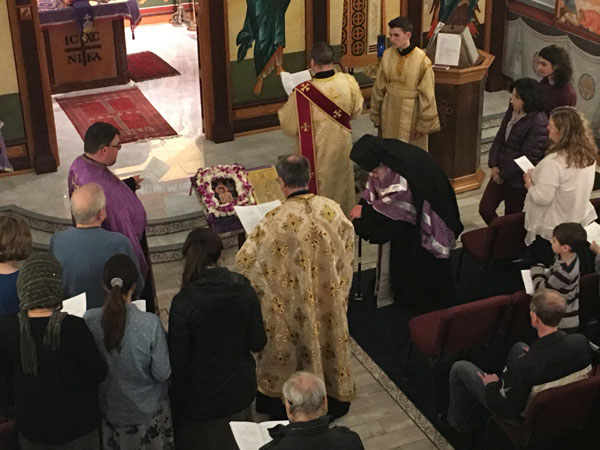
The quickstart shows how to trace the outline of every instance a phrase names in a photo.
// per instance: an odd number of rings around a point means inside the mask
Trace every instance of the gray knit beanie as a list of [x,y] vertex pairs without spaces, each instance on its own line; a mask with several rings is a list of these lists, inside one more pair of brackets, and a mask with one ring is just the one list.
[[43,344],[51,347],[51,351],[57,351],[60,347],[60,332],[62,321],[67,314],[59,311],[62,301],[63,284],[62,277],[62,270],[59,262],[51,255],[47,253],[34,253],[26,260],[20,268],[17,280],[17,292],[20,303],[19,321],[20,325],[20,339],[21,361],[23,372],[30,375],[37,375],[37,352],[30,329],[30,320],[27,311],[37,308],[56,308],[51,316],[45,332]]

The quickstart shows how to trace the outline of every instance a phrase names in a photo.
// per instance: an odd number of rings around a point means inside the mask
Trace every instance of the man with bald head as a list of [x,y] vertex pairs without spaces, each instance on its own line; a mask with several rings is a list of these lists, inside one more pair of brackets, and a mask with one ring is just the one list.
[[[95,183],[90,183],[77,188],[71,196],[71,212],[76,224],[75,228],[68,229],[54,234],[51,239],[50,246],[50,251],[61,264],[63,271],[64,290],[63,295],[65,299],[85,292],[87,300],[87,309],[102,307],[107,292],[103,288],[102,280],[105,262],[111,257],[117,254],[126,254],[137,264],[137,259],[129,239],[120,233],[107,231],[100,227],[106,218],[106,200],[104,192],[101,186]],[[138,266],[139,276],[135,291],[138,295],[144,287],[144,281]]]
[[449,383],[450,400],[447,419],[456,431],[466,434],[474,431],[473,425],[481,415],[480,406],[484,407],[503,418],[521,421],[531,400],[539,392],[548,388],[561,386],[587,377],[591,372],[591,354],[589,342],[586,337],[580,334],[567,334],[556,327],[566,312],[566,301],[558,292],[551,290],[541,290],[534,295],[530,303],[530,318],[532,327],[537,330],[538,339],[529,347],[521,342],[514,345],[508,356],[505,368],[501,375],[487,374],[469,361],[458,361],[452,366]]
[[323,449],[338,450],[363,450],[363,445],[358,434],[343,426],[330,426],[333,419],[327,415],[328,403],[324,381],[313,374],[305,371],[300,371],[292,374],[283,386],[283,399],[290,424],[286,426],[279,425],[269,430],[270,436],[274,439],[259,450],[319,450]]

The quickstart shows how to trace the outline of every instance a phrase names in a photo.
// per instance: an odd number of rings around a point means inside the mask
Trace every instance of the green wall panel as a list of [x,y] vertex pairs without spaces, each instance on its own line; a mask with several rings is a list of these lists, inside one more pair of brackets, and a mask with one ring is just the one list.
[[2,128],[2,132],[4,139],[7,143],[14,140],[25,139],[25,131],[20,96],[17,92],[16,94],[9,94],[0,96],[0,121],[4,122],[4,127]]

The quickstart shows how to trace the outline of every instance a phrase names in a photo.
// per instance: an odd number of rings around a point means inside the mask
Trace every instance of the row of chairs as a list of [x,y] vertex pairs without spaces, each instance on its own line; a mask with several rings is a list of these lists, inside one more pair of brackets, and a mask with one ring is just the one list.
[[[530,297],[523,290],[510,295],[501,295],[420,315],[410,320],[409,325],[410,340],[405,367],[405,376],[408,372],[412,352],[416,349],[426,357],[430,365],[431,374],[434,374],[438,365],[466,357],[476,351],[483,349],[506,349],[533,332],[530,324],[529,307]],[[594,379],[585,380],[563,387],[548,390],[538,395],[530,407],[522,425],[507,422],[496,416],[492,416],[499,426],[516,444],[526,446],[532,436],[546,436],[555,433],[560,434],[582,425],[600,390],[600,377],[591,377]],[[591,321],[600,321],[599,278],[596,273],[582,276],[580,283],[580,320],[583,326]],[[432,376],[434,392],[439,392],[435,385],[435,376]],[[576,414],[568,412],[572,407],[578,410]]]
[[[488,226],[461,234],[461,241],[463,250],[460,255],[457,273],[459,277],[464,253],[468,253],[473,260],[481,267],[485,267],[498,261],[508,261],[516,259],[523,255],[526,249],[525,242],[526,232],[524,223],[525,213],[521,212],[497,217]],[[598,217],[597,221],[600,221],[600,197],[589,200],[596,211]]]

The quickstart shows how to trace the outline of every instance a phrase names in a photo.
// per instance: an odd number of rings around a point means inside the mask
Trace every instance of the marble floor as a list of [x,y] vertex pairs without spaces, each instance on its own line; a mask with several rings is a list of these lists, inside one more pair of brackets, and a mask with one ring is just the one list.
[[[169,170],[159,183],[145,183],[139,193],[150,219],[160,219],[200,211],[196,196],[189,196],[189,177],[206,165],[240,163],[248,167],[275,163],[279,155],[295,151],[295,141],[277,130],[237,137],[233,142],[216,144],[204,140],[201,120],[196,41],[195,33],[167,24],[139,26],[132,41],[130,31],[126,31],[128,53],[152,50],[179,71],[179,76],[95,90],[70,93],[63,97],[137,86],[178,133],[177,137],[125,144],[120,152],[118,162],[113,168],[119,176],[140,173],[154,156],[169,165]],[[348,415],[339,421],[361,434],[366,450],[423,450],[451,448],[433,427],[357,345],[353,342],[353,369],[357,384],[358,395]],[[53,102],[61,166],[56,173],[41,175],[29,174],[0,178],[0,206],[13,205],[47,216],[70,219],[66,180],[70,164],[82,151],[83,141],[56,101],[57,95]],[[161,320],[167,325],[170,302],[179,289],[182,265],[181,261],[154,265]],[[481,190],[459,195],[458,202],[466,229],[482,226],[477,210]],[[486,94],[485,102],[486,116],[505,111],[509,93]],[[374,131],[368,116],[364,114],[352,122],[354,139]],[[363,264],[367,267],[373,266],[375,258],[374,247],[366,245],[364,251]],[[226,249],[222,264],[232,267],[236,249]]]

